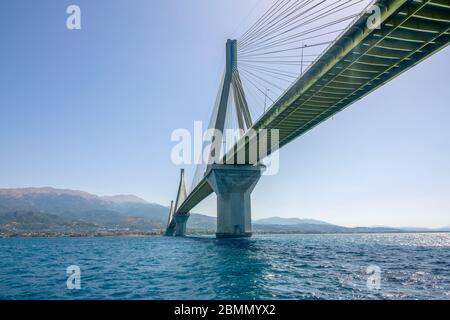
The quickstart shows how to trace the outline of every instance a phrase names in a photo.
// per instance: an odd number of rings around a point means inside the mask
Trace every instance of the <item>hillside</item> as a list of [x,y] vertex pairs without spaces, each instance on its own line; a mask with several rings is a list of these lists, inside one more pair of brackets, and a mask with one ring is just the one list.
[[[7,234],[38,231],[52,233],[72,232],[115,231],[122,230],[157,233],[161,232],[166,226],[168,214],[168,208],[158,204],[149,203],[144,200],[132,195],[125,195],[101,197],[81,191],[57,189],[46,187],[44,188],[5,189],[0,189],[0,232]],[[193,213],[189,222],[191,229],[200,231],[215,230],[215,218]]]
[[[133,195],[106,196],[102,197],[81,191],[58,189],[46,187],[44,188],[0,189],[0,235],[58,235],[155,234],[161,234],[166,227],[168,215],[168,208],[159,204],[149,203],[142,199]],[[374,227],[366,227],[350,228],[331,224],[324,221],[309,219],[271,217],[253,221],[253,233],[343,233],[410,232],[426,232],[449,231],[449,227],[438,229]],[[188,223],[189,233],[214,233],[216,229],[216,218],[200,214],[192,213]]]

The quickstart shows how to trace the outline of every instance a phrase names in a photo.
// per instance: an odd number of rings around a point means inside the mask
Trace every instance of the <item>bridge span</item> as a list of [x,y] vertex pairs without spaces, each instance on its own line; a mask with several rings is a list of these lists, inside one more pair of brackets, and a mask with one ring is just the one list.
[[[373,18],[373,12],[365,10],[331,43],[270,107],[256,122],[252,123],[248,113],[244,90],[240,84],[239,71],[239,57],[236,52],[236,40],[227,41],[227,55],[226,72],[221,90],[222,92],[216,119],[215,128],[223,131],[223,119],[227,104],[231,86],[239,94],[234,99],[242,125],[246,132],[235,145],[226,152],[224,158],[234,159],[243,147],[247,150],[255,137],[248,132],[276,129],[279,133],[279,142],[277,149],[282,147],[316,126],[447,46],[449,42],[450,32],[450,2],[446,0],[377,0],[370,4],[379,9],[379,25],[375,26],[367,22]],[[177,200],[169,218],[167,234],[185,235],[189,212],[206,197],[215,192],[218,197],[218,237],[242,237],[251,235],[251,221],[250,194],[260,177],[263,167],[259,156],[255,162],[241,165],[214,164],[207,167],[203,176],[190,192],[186,192],[184,176],[182,172]],[[267,154],[274,152],[276,148],[268,148]]]

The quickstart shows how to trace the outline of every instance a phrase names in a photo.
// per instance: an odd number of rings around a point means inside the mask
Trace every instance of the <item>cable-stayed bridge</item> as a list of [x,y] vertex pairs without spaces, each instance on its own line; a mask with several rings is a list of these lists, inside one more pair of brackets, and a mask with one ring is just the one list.
[[450,0],[278,0],[237,40],[228,40],[226,46],[226,66],[209,127],[222,133],[228,128],[238,128],[240,133],[236,140],[230,139],[222,135],[213,135],[208,164],[198,165],[189,193],[182,169],[176,201],[171,206],[166,234],[184,236],[190,210],[212,193],[217,194],[217,237],[242,237],[251,235],[251,210],[250,195],[265,168],[262,162],[264,158],[363,97],[447,46],[450,35]]

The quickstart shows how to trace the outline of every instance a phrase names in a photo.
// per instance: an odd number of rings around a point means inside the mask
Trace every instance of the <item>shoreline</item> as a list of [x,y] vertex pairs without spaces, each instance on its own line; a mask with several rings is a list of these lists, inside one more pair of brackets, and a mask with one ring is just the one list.
[[[0,239],[5,238],[95,238],[118,237],[148,237],[165,236],[163,231],[159,232],[141,232],[119,233],[110,232],[100,233],[88,233],[58,234],[41,232],[31,233],[0,234]],[[252,235],[327,235],[359,235],[382,234],[448,234],[450,231],[398,231],[388,232],[383,232],[256,232]],[[200,233],[198,232],[189,234],[185,237],[208,236],[213,236],[215,232],[210,232]]]

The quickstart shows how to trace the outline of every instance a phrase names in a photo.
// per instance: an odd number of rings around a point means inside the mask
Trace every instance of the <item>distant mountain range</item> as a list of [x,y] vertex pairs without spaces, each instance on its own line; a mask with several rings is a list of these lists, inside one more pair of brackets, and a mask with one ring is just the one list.
[[[0,189],[0,236],[25,235],[29,236],[38,235],[88,235],[161,234],[165,228],[168,216],[168,207],[153,203],[149,203],[135,195],[119,195],[102,197],[81,191],[57,189],[47,187],[43,188]],[[349,228],[335,225],[322,221],[311,219],[287,218],[274,217],[253,221],[253,231],[259,233],[344,233],[367,232],[450,231],[450,227],[441,229],[407,228],[400,229],[385,227]],[[189,233],[214,233],[216,229],[216,217],[192,213],[188,223]]]
[[[44,188],[0,189],[0,234],[8,235],[40,232],[51,234],[70,233],[77,234],[83,233],[90,234],[94,232],[107,233],[160,233],[166,226],[169,208],[155,203],[149,203],[142,199],[132,195],[123,195],[102,197],[80,191],[57,189],[46,187]],[[190,228],[195,231],[215,230],[215,218],[193,213],[190,219]]]
[[296,225],[302,224],[323,225],[331,225],[328,223],[323,221],[312,219],[289,218],[272,217],[268,218],[256,220],[253,222],[260,225]]

